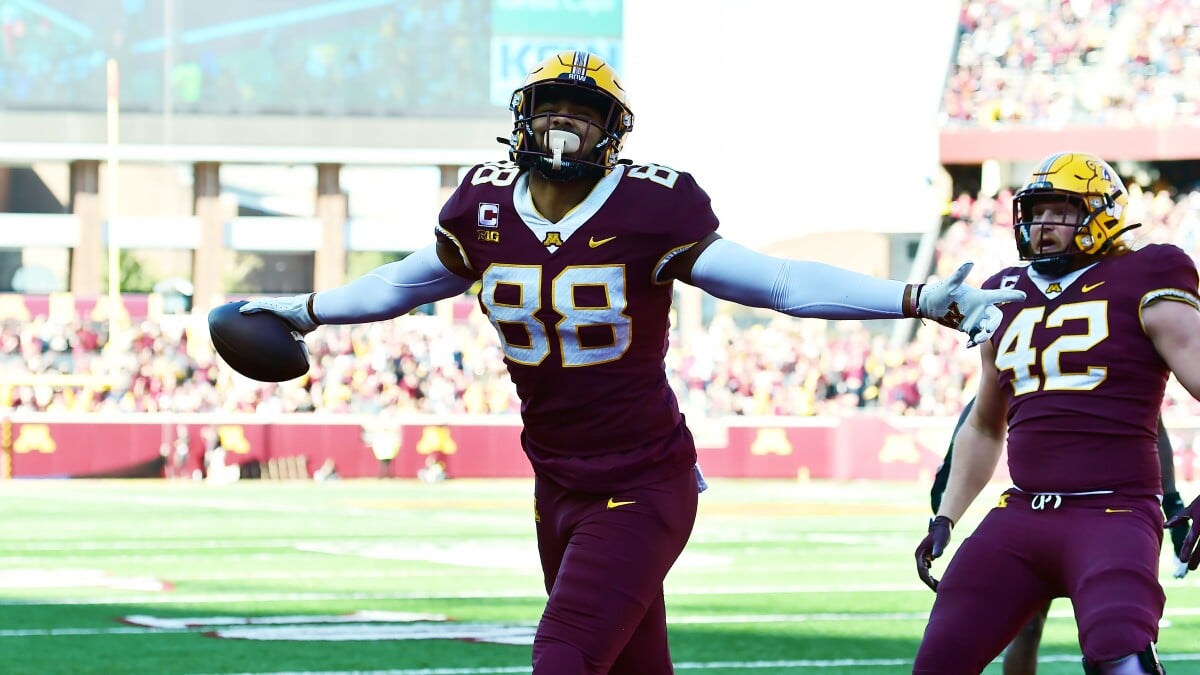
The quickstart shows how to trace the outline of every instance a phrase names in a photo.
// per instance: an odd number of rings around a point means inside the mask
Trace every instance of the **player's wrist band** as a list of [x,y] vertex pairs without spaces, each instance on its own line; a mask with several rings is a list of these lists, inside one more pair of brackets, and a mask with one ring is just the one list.
[[306,307],[309,317],[315,325],[319,325],[322,323],[316,317],[314,309],[314,303],[316,292],[310,293],[307,299]]
[[902,316],[906,318],[919,318],[919,300],[920,292],[924,284],[907,284],[905,288],[902,300]]
[[947,516],[942,515],[938,515],[930,519],[929,524],[929,528],[931,531],[935,524],[939,522],[943,522],[947,524],[948,528],[952,530],[955,524],[954,521]]

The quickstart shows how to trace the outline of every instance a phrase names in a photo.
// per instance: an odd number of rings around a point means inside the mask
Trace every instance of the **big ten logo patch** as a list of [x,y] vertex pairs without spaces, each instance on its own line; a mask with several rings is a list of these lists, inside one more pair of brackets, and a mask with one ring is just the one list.
[[500,232],[496,230],[487,230],[481,229],[477,231],[477,240],[492,243],[500,243]]

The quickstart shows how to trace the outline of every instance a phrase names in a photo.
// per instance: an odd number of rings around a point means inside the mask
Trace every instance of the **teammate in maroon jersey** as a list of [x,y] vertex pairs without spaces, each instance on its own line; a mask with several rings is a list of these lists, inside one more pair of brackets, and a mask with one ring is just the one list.
[[[1154,647],[1165,599],[1157,577],[1163,532],[1162,487],[1157,447],[1158,416],[1167,379],[1172,371],[1193,396],[1200,398],[1200,320],[1196,266],[1180,248],[1158,244],[1132,251],[1120,238],[1128,230],[1126,189],[1110,165],[1088,154],[1058,153],[1041,162],[1014,200],[1014,227],[1019,254],[1030,266],[1007,268],[989,279],[984,287],[1024,289],[1027,300],[1003,306],[1001,325],[981,351],[983,370],[976,402],[954,440],[955,457],[940,507],[916,553],[918,573],[938,594],[912,672],[961,675],[980,672],[1053,597],[1072,599],[1087,674],[1161,673]],[[959,549],[939,584],[929,573],[930,563],[946,549],[952,528],[991,477],[1007,434],[1009,470],[1014,484]],[[1192,521],[1179,555],[1194,570],[1199,562],[1199,498],[1164,525]]]
[[474,166],[441,211],[436,244],[338,288],[309,295],[252,301],[242,311],[272,311],[305,332],[322,323],[341,324],[390,319],[425,303],[459,295],[479,281],[479,302],[500,336],[508,369],[522,403],[522,445],[536,473],[534,519],[548,600],[532,648],[535,675],[665,675],[673,672],[667,639],[663,581],[691,534],[701,485],[693,441],[664,371],[673,280],[692,284],[720,298],[795,315],[845,319],[925,317],[970,334],[972,343],[985,340],[1001,315],[995,304],[1025,297],[1021,290],[979,290],[962,284],[969,264],[947,279],[923,287],[874,278],[831,266],[764,256],[719,237],[708,197],[689,174],[658,165],[620,163],[618,153],[635,120],[616,72],[598,57],[584,52],[562,52],[538,65],[510,101],[515,121],[509,144],[509,161]]
[[[1039,647],[1050,606],[1048,602],[1022,627],[1004,651],[1002,666],[1003,675],[1036,675]],[[1158,423],[1157,447],[1162,475],[1163,500],[1162,507],[1167,520],[1172,518],[1186,507],[1176,486],[1172,445],[1167,431],[1160,416]],[[937,471],[931,491],[931,504],[934,514],[938,512],[951,468],[954,448],[952,441]],[[1189,530],[1188,522],[1184,521],[1172,526],[1171,531],[1174,568],[1173,577],[1182,578],[1188,573],[1187,563],[1177,559]],[[973,398],[965,406],[956,423],[955,432],[964,424],[974,403]],[[927,569],[923,557],[920,562],[921,569]]]

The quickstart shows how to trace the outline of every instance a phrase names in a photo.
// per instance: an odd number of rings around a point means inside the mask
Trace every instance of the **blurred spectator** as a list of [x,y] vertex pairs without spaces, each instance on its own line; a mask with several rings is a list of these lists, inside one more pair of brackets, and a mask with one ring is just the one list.
[[[477,310],[464,321],[448,324],[436,317],[416,315],[360,326],[323,326],[307,337],[313,364],[307,377],[271,385],[248,380],[211,359],[202,336],[189,347],[189,331],[174,326],[143,322],[110,338],[107,324],[84,320],[65,323],[38,317],[0,322],[0,376],[17,377],[32,374],[113,375],[112,388],[16,386],[12,406],[20,411],[109,412],[212,412],[364,414],[396,413],[465,414],[516,414],[520,406],[502,364],[496,333]],[[955,415],[974,390],[979,358],[952,333],[921,325],[909,343],[895,346],[863,324],[741,314],[734,316],[731,308],[720,304],[715,316],[695,333],[683,336],[675,326],[665,366],[685,413],[697,417],[841,415],[877,411],[900,415]],[[1017,261],[1011,227],[1012,191],[1002,190],[994,197],[961,194],[949,206],[943,234],[936,246],[937,261],[973,260],[977,263],[968,282],[977,285],[992,273]],[[1130,234],[1137,243],[1172,242],[1200,256],[1200,189],[1178,190],[1156,185],[1145,188],[1130,182],[1131,220],[1144,225]],[[1169,413],[1200,414],[1200,407],[1173,379],[1168,385],[1165,410]],[[943,277],[951,271],[943,264],[935,265],[933,276]]]
[[943,93],[942,114],[945,125],[1029,125],[1052,128],[1074,125],[1132,126],[1190,122],[1200,111],[1200,4],[1187,0],[965,0],[960,14],[958,43]]
[[319,468],[313,473],[313,480],[320,482],[336,480],[340,479],[340,475],[337,470],[335,462],[332,458],[327,458]]

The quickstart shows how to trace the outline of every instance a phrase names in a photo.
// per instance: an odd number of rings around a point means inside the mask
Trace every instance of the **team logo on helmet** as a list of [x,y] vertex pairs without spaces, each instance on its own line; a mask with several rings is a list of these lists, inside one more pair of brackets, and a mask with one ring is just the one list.
[[[1125,187],[1113,169],[1100,158],[1084,153],[1055,153],[1041,162],[1015,196],[1013,204],[1014,230],[1020,259],[1033,261],[1035,269],[1048,273],[1062,273],[1082,257],[1105,255],[1112,252],[1121,235],[1140,224],[1126,224],[1128,197]],[[1074,225],[1075,231],[1071,246],[1064,250],[1042,252],[1033,241],[1032,226],[1041,225]],[[1050,204],[1069,205],[1080,214],[1075,223],[1040,220],[1038,214]]]
[[[581,51],[564,51],[551,56],[533,68],[520,88],[513,92],[509,105],[514,117],[514,126],[508,141],[511,159],[522,167],[532,167],[545,177],[554,180],[568,180],[593,173],[603,175],[616,166],[624,136],[633,129],[634,116],[628,104],[628,98],[615,70],[597,55]],[[566,96],[581,100],[596,108],[604,119],[600,141],[593,146],[554,163],[552,153],[536,138],[532,126],[539,100],[544,100],[549,96]]]

